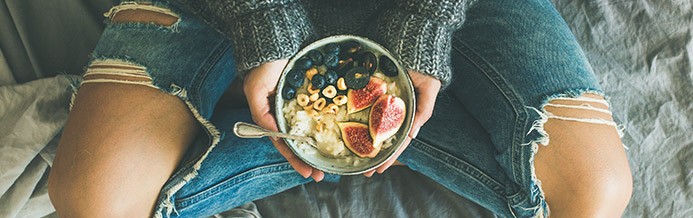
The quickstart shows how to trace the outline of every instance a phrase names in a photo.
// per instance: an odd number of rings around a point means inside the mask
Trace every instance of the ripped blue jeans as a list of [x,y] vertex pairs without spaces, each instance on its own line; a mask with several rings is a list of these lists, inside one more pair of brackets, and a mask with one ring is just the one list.
[[[468,11],[466,23],[453,36],[452,66],[454,70],[454,82],[439,94],[432,117],[400,157],[400,161],[465,197],[504,217],[540,217],[548,214],[548,207],[534,173],[533,160],[539,143],[548,139],[540,125],[550,116],[542,108],[550,99],[576,99],[585,93],[602,94],[599,85],[583,52],[566,24],[550,2],[542,0],[506,3],[499,1],[480,1]],[[168,26],[128,23],[109,23],[95,50],[83,83],[123,82],[148,86],[177,96],[186,103],[205,130],[198,135],[175,173],[161,190],[153,215],[157,217],[202,217],[212,215],[311,181],[297,174],[267,139],[240,139],[232,134],[233,124],[238,121],[252,122],[248,109],[214,111],[215,105],[235,76],[233,44],[196,17],[172,3],[162,2],[144,6],[175,17],[179,20]],[[99,74],[112,76],[116,73],[138,79],[124,80],[118,77],[94,77]],[[327,174],[325,181],[337,181],[340,176]],[[127,3],[114,9],[140,6]]]

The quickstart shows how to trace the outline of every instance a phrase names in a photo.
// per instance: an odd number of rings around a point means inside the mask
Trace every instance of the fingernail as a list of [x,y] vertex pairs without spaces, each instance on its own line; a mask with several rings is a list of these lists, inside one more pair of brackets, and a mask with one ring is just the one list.
[[273,141],[277,141],[278,140],[277,137],[273,136],[270,136],[270,137]]
[[417,137],[418,133],[420,129],[420,125],[419,127],[416,127],[412,133],[411,136],[412,139]]

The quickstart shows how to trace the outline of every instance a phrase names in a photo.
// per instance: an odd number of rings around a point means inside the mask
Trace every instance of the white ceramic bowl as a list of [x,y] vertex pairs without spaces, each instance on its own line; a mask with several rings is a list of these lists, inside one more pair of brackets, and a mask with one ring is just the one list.
[[288,134],[290,126],[283,114],[284,100],[281,96],[283,86],[287,72],[293,68],[295,61],[306,54],[310,51],[321,47],[329,43],[339,43],[347,41],[356,41],[360,43],[364,49],[372,52],[378,57],[384,55],[390,58],[396,65],[399,72],[395,80],[401,93],[399,97],[404,100],[406,107],[406,116],[403,124],[395,135],[396,139],[391,147],[381,149],[377,156],[366,161],[360,162],[356,165],[325,156],[316,151],[310,153],[304,152],[291,140],[284,140],[289,147],[298,157],[309,165],[317,169],[328,173],[344,175],[351,175],[360,174],[374,169],[378,167],[394,156],[395,152],[402,146],[408,133],[409,133],[413,123],[413,113],[415,110],[415,98],[414,89],[408,73],[400,64],[398,60],[393,57],[388,50],[373,41],[362,37],[350,35],[337,35],[321,39],[305,47],[289,60],[283,71],[277,87],[275,107],[276,117],[280,131]]

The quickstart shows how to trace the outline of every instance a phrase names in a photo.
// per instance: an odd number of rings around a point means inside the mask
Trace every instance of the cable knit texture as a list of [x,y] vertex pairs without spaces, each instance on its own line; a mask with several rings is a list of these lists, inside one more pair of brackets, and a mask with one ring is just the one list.
[[451,82],[452,76],[450,64],[451,34],[463,24],[467,8],[472,4],[473,0],[359,0],[353,1],[337,0],[178,0],[191,11],[201,17],[211,26],[229,38],[234,44],[237,68],[240,75],[263,63],[291,57],[303,46],[315,40],[332,35],[341,34],[352,34],[368,37],[388,48],[401,62],[405,68],[433,76],[441,81],[444,87]]

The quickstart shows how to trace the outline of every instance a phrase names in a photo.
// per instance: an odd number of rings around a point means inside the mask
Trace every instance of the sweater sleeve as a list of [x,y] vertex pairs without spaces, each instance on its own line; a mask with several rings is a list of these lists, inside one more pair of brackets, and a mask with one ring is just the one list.
[[236,0],[179,0],[186,7],[194,13],[200,15],[205,22],[231,40],[234,45],[236,68],[238,74],[242,79],[247,71],[264,63],[291,57],[299,50],[303,43],[310,35],[312,30],[304,9],[301,4],[293,0],[260,0],[256,1]]
[[466,9],[472,4],[472,0],[405,0],[396,2],[395,6],[385,10],[376,20],[374,31],[372,37],[391,51],[401,62],[404,68],[433,76],[441,81],[444,88],[449,84],[452,76],[450,63],[451,41],[452,32],[459,28],[465,20]]

